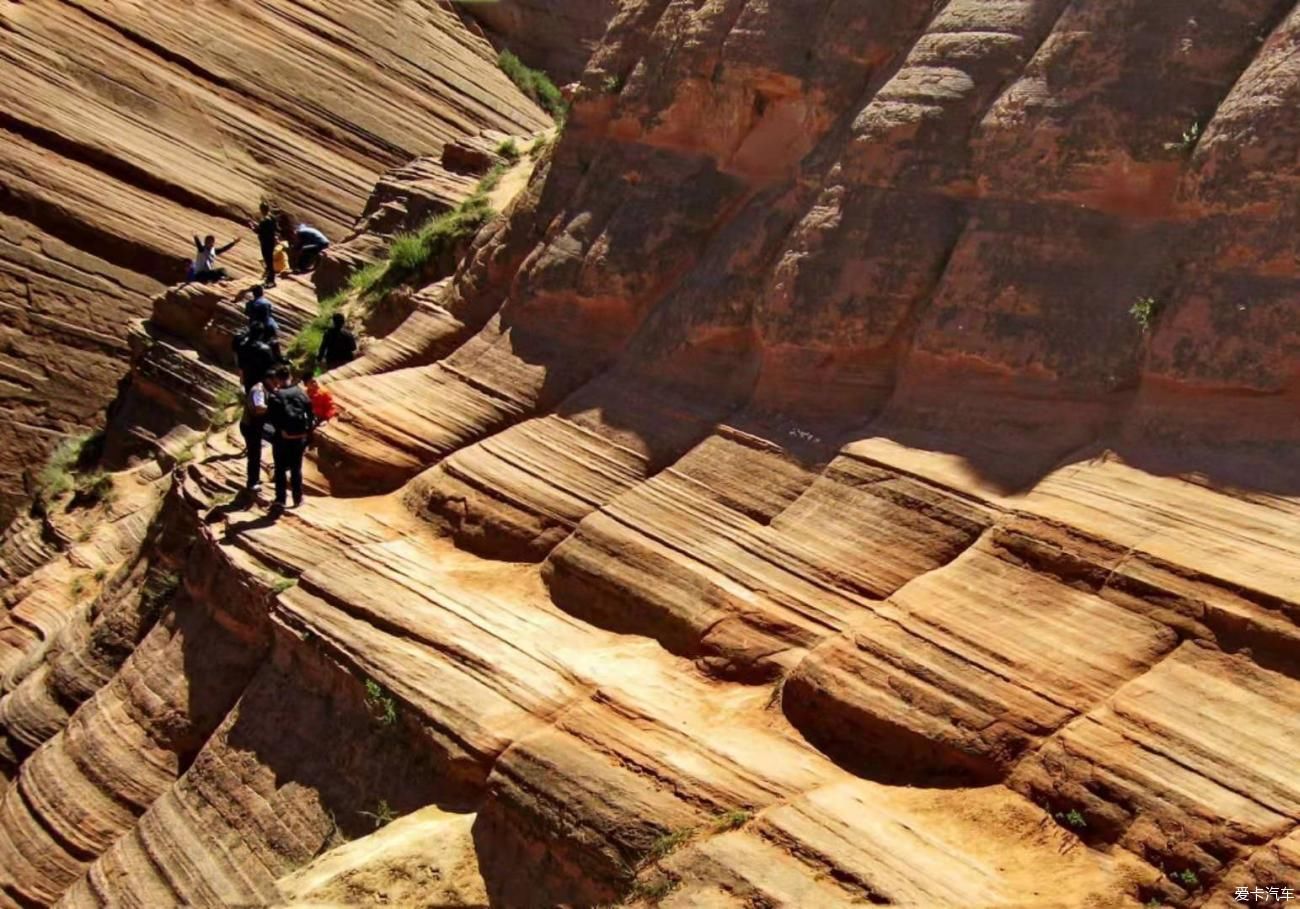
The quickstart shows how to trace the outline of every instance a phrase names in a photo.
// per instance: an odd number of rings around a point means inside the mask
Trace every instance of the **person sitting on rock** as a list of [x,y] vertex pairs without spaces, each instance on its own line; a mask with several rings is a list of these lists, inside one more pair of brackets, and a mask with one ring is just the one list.
[[302,462],[315,420],[310,400],[302,387],[293,382],[290,368],[283,364],[276,367],[271,374],[273,391],[269,398],[267,420],[274,429],[272,445],[274,458],[275,498],[273,509],[278,512],[286,506],[286,492],[292,492],[293,508],[300,506],[303,498],[302,477]]
[[265,267],[265,283],[267,287],[275,287],[277,272],[275,266],[275,257],[278,228],[277,220],[272,213],[271,207],[268,202],[264,201],[259,206],[259,219],[249,222],[249,226],[257,236],[261,253]]
[[317,356],[317,362],[327,371],[352,361],[355,356],[357,345],[355,337],[345,326],[345,319],[342,313],[335,313],[332,317],[332,325],[324,332]]
[[196,256],[191,266],[188,280],[200,283],[210,283],[230,279],[226,270],[216,265],[217,256],[228,251],[238,243],[238,238],[220,248],[216,247],[216,241],[214,235],[208,235],[201,242],[196,235],[193,239],[197,251]]

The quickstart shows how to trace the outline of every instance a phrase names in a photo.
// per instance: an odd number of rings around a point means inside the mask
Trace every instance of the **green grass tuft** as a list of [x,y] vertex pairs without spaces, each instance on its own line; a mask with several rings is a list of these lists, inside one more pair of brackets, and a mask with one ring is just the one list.
[[389,248],[389,270],[412,273],[421,268],[431,255],[431,250],[420,232],[409,232],[396,235]]
[[679,828],[660,837],[652,843],[646,857],[647,862],[657,862],[671,854],[694,838],[697,831],[693,828]]
[[52,452],[46,465],[38,474],[37,481],[39,496],[48,501],[73,491],[77,486],[76,474],[80,467],[88,448],[95,439],[95,434],[86,434],[65,439]]
[[354,272],[348,279],[348,286],[349,290],[361,296],[368,294],[383,277],[388,264],[383,260],[366,265]]
[[386,800],[381,800],[377,803],[375,812],[362,811],[358,813],[363,816],[371,818],[374,822],[376,830],[385,826],[396,819],[396,814]]
[[714,832],[722,832],[735,830],[743,826],[753,818],[753,813],[747,810],[735,809],[724,813],[716,817],[711,825]]
[[1194,151],[1201,138],[1203,128],[1199,121],[1193,121],[1183,132],[1178,141],[1165,144],[1166,150],[1179,152],[1183,154],[1189,154]]
[[271,588],[274,594],[278,595],[295,586],[298,582],[296,578],[282,576],[278,576],[272,583]]
[[550,114],[559,124],[567,118],[568,108],[561,91],[545,73],[531,68],[522,63],[517,56],[507,50],[501,52],[498,58],[498,65],[523,93],[529,97]]
[[1153,297],[1147,296],[1138,299],[1130,309],[1130,313],[1144,333],[1149,331],[1157,318],[1162,308],[1162,304]]
[[365,702],[367,708],[376,724],[385,727],[391,727],[395,725],[398,719],[398,714],[396,704],[393,698],[374,679],[366,679],[365,684],[366,693]]
[[495,150],[496,154],[501,157],[512,163],[518,161],[521,156],[521,152],[516,142],[513,138],[508,138],[500,143]]
[[1172,873],[1171,878],[1185,889],[1190,890],[1197,890],[1200,886],[1200,881],[1198,876],[1194,870],[1190,869],[1186,869]]

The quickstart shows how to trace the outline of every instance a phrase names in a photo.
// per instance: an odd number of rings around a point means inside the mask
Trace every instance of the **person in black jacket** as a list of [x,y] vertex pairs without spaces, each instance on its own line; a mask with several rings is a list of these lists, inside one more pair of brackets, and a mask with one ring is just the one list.
[[270,326],[263,322],[252,322],[246,331],[237,336],[233,344],[239,371],[245,393],[249,392],[256,383],[261,382],[281,359],[276,337]]
[[278,227],[277,220],[272,213],[270,203],[263,201],[260,206],[258,219],[248,224],[258,238],[261,253],[265,267],[265,283],[267,287],[274,287],[276,282],[276,273],[274,267],[274,258],[276,243],[278,236]]
[[285,507],[287,490],[292,493],[293,508],[300,506],[303,498],[302,479],[302,462],[315,420],[310,399],[302,388],[292,381],[292,373],[287,365],[281,364],[271,371],[271,386],[274,391],[269,395],[266,420],[274,429],[272,444],[274,460],[275,498],[273,509],[279,511]]
[[355,337],[345,326],[345,320],[342,313],[335,313],[332,318],[332,325],[324,333],[317,355],[317,362],[326,370],[332,369],[350,362],[355,356],[357,346]]

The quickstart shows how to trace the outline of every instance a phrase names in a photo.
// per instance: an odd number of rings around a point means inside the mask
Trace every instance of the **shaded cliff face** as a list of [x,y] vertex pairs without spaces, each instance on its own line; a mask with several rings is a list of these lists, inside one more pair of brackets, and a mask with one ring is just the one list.
[[619,0],[573,0],[563,3],[549,3],[544,0],[498,0],[494,2],[467,3],[462,7],[463,13],[477,20],[493,43],[514,52],[529,65],[547,72],[559,85],[579,79],[592,52],[602,37],[607,25],[619,8]]
[[147,313],[149,297],[182,276],[194,234],[244,239],[224,260],[240,278],[256,279],[259,249],[243,222],[266,197],[337,237],[350,226],[380,172],[486,125],[517,133],[541,126],[543,116],[495,69],[493,49],[438,3],[370,4],[75,2],[6,3],[0,13],[0,140],[0,428],[0,523],[23,498],[23,467],[40,462],[59,437],[97,424],[127,360],[126,333],[130,321]]
[[[276,518],[243,497],[239,438],[222,415],[239,304],[219,290],[168,291],[132,335],[131,380],[110,424],[110,444],[155,454],[113,477],[114,501],[17,521],[5,535],[0,717],[0,895],[18,905],[131,906],[414,900],[412,880],[447,905],[969,906],[1042,907],[1229,906],[1238,886],[1286,886],[1300,877],[1300,777],[1285,747],[1300,731],[1300,477],[1293,452],[1298,391],[1296,224],[1300,13],[1291,3],[831,2],[813,9],[748,0],[624,3],[587,69],[570,120],[555,144],[515,165],[529,182],[465,252],[452,276],[350,304],[372,331],[363,357],[327,376],[343,415],[318,433],[305,507]],[[311,288],[288,280],[273,297],[291,327],[311,315]],[[404,173],[449,195],[470,190],[427,160]]]

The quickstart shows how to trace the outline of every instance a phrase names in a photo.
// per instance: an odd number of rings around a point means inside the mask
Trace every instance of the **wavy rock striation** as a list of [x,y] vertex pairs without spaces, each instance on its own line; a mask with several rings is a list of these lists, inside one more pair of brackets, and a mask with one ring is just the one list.
[[[1300,136],[1278,105],[1300,97],[1300,8],[1272,0],[1168,4],[977,0],[821,4],[817,11],[745,0],[624,3],[587,69],[567,126],[500,217],[481,230],[450,278],[394,291],[365,356],[326,378],[344,413],[319,433],[305,506],[274,519],[245,496],[235,433],[218,418],[236,301],[209,291],[171,291],[157,298],[109,430],[108,451],[155,457],[148,489],[168,491],[139,556],[85,603],[51,595],[69,557],[45,561],[39,533],[26,523],[6,536],[6,698],[0,701],[0,902],[21,906],[205,906],[411,899],[414,874],[446,905],[504,905],[1137,907],[1231,905],[1237,886],[1289,886],[1299,867],[1300,779],[1284,745],[1300,731],[1300,478],[1293,453],[1298,382],[1294,183]],[[311,314],[307,285],[288,281],[275,298],[291,321]],[[163,602],[147,597],[150,576],[179,566],[183,581]]]

